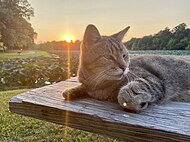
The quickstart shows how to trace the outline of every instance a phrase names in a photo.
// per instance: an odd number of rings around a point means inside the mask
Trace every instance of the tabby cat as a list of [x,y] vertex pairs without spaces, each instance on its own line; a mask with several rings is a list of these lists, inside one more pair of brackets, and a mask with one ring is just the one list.
[[132,111],[140,111],[147,108],[150,103],[157,102],[164,102],[178,95],[183,94],[190,94],[190,61],[172,56],[150,55],[141,55],[135,56],[130,59],[128,51],[122,42],[122,40],[130,27],[128,27],[121,31],[113,35],[109,36],[101,36],[97,28],[93,25],[88,25],[85,31],[81,47],[80,63],[78,73],[78,78],[81,85],[77,87],[66,90],[63,93],[63,97],[68,100],[88,95],[96,99],[101,100],[117,101],[122,107]]

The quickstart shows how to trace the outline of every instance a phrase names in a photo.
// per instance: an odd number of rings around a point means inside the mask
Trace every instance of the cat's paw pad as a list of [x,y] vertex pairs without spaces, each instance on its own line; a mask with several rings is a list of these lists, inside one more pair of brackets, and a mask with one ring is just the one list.
[[139,95],[132,97],[130,95],[130,100],[128,96],[130,94],[123,94],[125,95],[119,94],[118,97],[118,103],[125,109],[135,112],[139,112],[147,108],[148,106],[148,102],[144,101],[142,101],[141,97],[142,99],[142,97],[143,96]]
[[137,87],[139,86],[136,86],[136,82],[132,82],[132,83],[128,85],[121,88],[118,95],[118,103],[124,108],[128,110],[139,112],[137,111],[141,111],[147,108],[149,103],[151,99],[151,95],[145,92],[144,92]]

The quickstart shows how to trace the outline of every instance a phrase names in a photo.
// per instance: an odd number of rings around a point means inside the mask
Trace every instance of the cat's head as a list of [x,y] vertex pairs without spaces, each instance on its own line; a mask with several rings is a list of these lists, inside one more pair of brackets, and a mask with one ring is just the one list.
[[78,73],[79,79],[80,82],[92,87],[103,86],[113,82],[114,81],[121,80],[128,71],[129,63],[129,56],[128,51],[122,42],[122,40],[130,27],[128,27],[117,33],[110,36],[101,36],[97,28],[93,25],[88,25],[85,31],[81,47],[80,64]]

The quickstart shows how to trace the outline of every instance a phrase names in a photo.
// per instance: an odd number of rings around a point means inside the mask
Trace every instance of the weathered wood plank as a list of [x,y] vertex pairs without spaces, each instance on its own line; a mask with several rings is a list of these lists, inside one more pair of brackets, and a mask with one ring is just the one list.
[[117,103],[105,102],[92,99],[88,98],[67,102],[63,100],[61,93],[64,89],[75,86],[79,85],[75,78],[55,84],[35,89],[25,93],[16,96],[11,99],[9,103],[10,111],[32,117],[67,126],[99,134],[105,135],[122,140],[132,142],[140,141],[144,142],[146,141],[153,142],[161,142],[159,141],[168,142],[172,141],[185,142],[190,141],[190,103],[182,103],[172,102],[167,104],[161,105],[154,105],[145,111],[139,114],[129,113],[124,111]]

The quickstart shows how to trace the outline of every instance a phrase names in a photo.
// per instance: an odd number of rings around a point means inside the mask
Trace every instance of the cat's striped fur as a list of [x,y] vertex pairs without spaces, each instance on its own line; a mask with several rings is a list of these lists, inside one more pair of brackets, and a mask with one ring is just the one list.
[[162,102],[170,99],[180,94],[190,94],[190,62],[182,59],[170,56],[148,55],[135,56],[130,59],[128,52],[124,45],[121,42],[129,27],[126,28],[120,32],[111,36],[101,36],[97,28],[93,25],[89,25],[86,29],[81,47],[80,65],[79,66],[78,75],[79,81],[83,84],[80,86],[63,92],[63,96],[66,98],[70,97],[70,99],[75,98],[81,96],[88,95],[94,98],[101,100],[107,100],[118,101],[121,106],[129,110],[138,111],[145,109],[149,103],[157,102],[161,101]]

